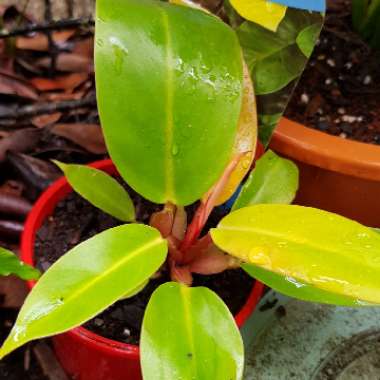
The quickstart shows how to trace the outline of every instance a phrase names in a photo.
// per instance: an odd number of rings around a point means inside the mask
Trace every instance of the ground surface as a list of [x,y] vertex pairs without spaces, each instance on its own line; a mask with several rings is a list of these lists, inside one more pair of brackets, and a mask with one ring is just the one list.
[[[271,323],[260,339],[255,339],[253,346],[248,354],[248,365],[245,380],[360,380],[380,380],[380,308],[351,309],[317,305],[294,301],[290,301],[280,313],[276,312],[275,322]],[[262,319],[268,320],[268,314],[263,314]]]
[[[91,16],[94,12],[94,8],[95,0],[72,0],[72,4],[73,14],[74,17]],[[70,2],[66,0],[52,0],[53,10],[53,16],[56,20],[68,16],[70,7]],[[27,9],[28,13],[32,15],[38,21],[44,20],[44,0],[29,0]],[[0,5],[15,5],[22,8],[25,4],[25,0],[1,0]]]

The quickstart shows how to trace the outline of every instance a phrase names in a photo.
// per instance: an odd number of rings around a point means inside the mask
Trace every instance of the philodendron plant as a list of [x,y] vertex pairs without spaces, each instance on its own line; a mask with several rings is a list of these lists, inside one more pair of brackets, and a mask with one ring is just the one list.
[[[140,345],[142,371],[145,380],[224,380],[241,379],[243,375],[244,353],[242,340],[231,313],[215,292],[203,287],[192,287],[192,274],[213,274],[241,266],[255,278],[282,292],[305,300],[349,306],[374,305],[380,301],[380,235],[368,228],[339,216],[315,209],[289,205],[294,198],[298,184],[298,173],[295,165],[269,151],[259,160],[243,185],[230,213],[213,229],[204,232],[204,227],[214,207],[225,203],[234,193],[250,170],[256,148],[257,123],[251,71],[246,68],[240,44],[235,31],[216,17],[202,10],[153,0],[97,0],[97,10],[95,63],[98,101],[103,130],[111,157],[124,181],[147,200],[164,205],[162,210],[152,215],[148,226],[136,222],[136,212],[130,196],[115,179],[91,167],[58,163],[75,191],[104,211],[125,223],[83,242],[63,256],[44,273],[29,295],[9,336],[0,350],[0,358],[29,341],[61,333],[84,323],[120,299],[134,295],[144,287],[152,276],[168,270],[172,281],[162,285],[153,293],[144,316]],[[188,224],[185,206],[199,201],[199,207]]]

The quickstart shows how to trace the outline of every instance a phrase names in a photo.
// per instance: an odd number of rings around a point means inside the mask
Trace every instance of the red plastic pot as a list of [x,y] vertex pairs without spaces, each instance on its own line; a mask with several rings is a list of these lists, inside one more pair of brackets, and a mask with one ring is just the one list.
[[[77,380],[142,380],[139,358],[139,347],[110,340],[95,334],[82,327],[79,327],[68,332],[54,337],[53,341],[56,353],[64,369]],[[34,266],[34,249],[35,235],[45,219],[52,214],[57,203],[69,194],[72,190],[65,178],[61,178],[45,191],[34,206],[26,222],[21,244],[22,256],[23,261]],[[264,285],[256,281],[254,286],[246,303],[235,318],[237,324],[240,328],[252,313],[261,297]],[[117,174],[117,170],[110,160],[95,162],[92,166],[111,174]],[[30,288],[34,287],[34,282],[28,282]]]
[[300,186],[295,203],[297,204],[319,208],[339,214],[355,220],[371,227],[380,227],[380,204],[379,200],[380,188],[380,147],[372,144],[368,144],[344,139],[306,127],[301,124],[283,118],[273,136],[270,147],[281,155],[287,157],[296,162],[300,170]]

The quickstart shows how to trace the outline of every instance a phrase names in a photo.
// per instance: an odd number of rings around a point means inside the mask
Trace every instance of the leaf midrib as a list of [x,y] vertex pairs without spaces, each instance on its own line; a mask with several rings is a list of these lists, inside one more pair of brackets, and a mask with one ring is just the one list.
[[[97,276],[86,284],[85,286],[81,287],[78,291],[74,292],[66,298],[64,299],[64,303],[56,308],[49,316],[52,316],[57,311],[64,307],[69,303],[76,299],[83,294],[89,289],[93,287],[98,283],[101,282],[112,273],[117,271],[120,267],[124,266],[128,262],[132,260],[136,257],[142,252],[152,248],[159,245],[163,243],[161,236],[155,239],[135,250],[126,255],[123,259],[117,262],[109,268],[107,270],[103,271],[101,275]],[[27,314],[23,319],[24,321],[28,321]],[[129,290],[127,288],[126,292]]]
[[[313,243],[309,239],[305,242],[299,241],[299,239],[293,239],[289,238],[289,235],[284,235],[280,233],[276,233],[272,231],[270,231],[255,227],[236,227],[219,225],[215,230],[222,230],[242,232],[247,232],[251,233],[260,234],[272,237],[298,245],[304,245],[317,250],[322,251],[329,252],[337,255],[342,256],[342,250],[336,250],[330,247],[323,246]],[[354,256],[350,258],[353,259],[352,260],[362,264],[362,261],[359,256]],[[353,251],[352,246],[349,250]],[[358,251],[357,248],[353,250]]]
[[191,313],[191,306],[190,308],[191,300],[190,301],[191,293],[191,289],[188,289],[186,286],[182,285],[180,287],[180,293],[182,300],[184,311],[184,320],[186,333],[188,338],[188,342],[190,347],[192,356],[191,361],[191,374],[194,379],[198,379],[198,374],[197,367],[195,361],[196,359],[195,354],[195,346],[193,337],[193,333]]
[[165,159],[164,162],[165,168],[164,168],[166,188],[166,199],[175,202],[174,187],[174,170],[172,153],[173,145],[173,131],[174,127],[173,122],[173,110],[174,88],[174,77],[172,67],[173,60],[172,41],[168,14],[165,11],[160,5],[159,7],[162,17],[164,36],[166,41],[165,45],[166,75],[166,79],[165,83],[166,89],[165,95],[166,105],[165,104],[166,112],[165,132],[164,155]]

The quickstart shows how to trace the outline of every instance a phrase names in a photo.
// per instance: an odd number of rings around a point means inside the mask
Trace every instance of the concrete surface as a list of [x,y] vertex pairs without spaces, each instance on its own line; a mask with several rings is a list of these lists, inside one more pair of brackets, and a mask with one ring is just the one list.
[[[271,316],[263,314],[261,319],[262,325],[258,327],[250,321],[250,328],[254,330],[256,337],[247,350],[247,368],[244,380],[380,380],[380,308],[349,309],[318,305],[291,300],[284,306],[285,300],[272,307]],[[266,330],[262,329],[266,323]]]

